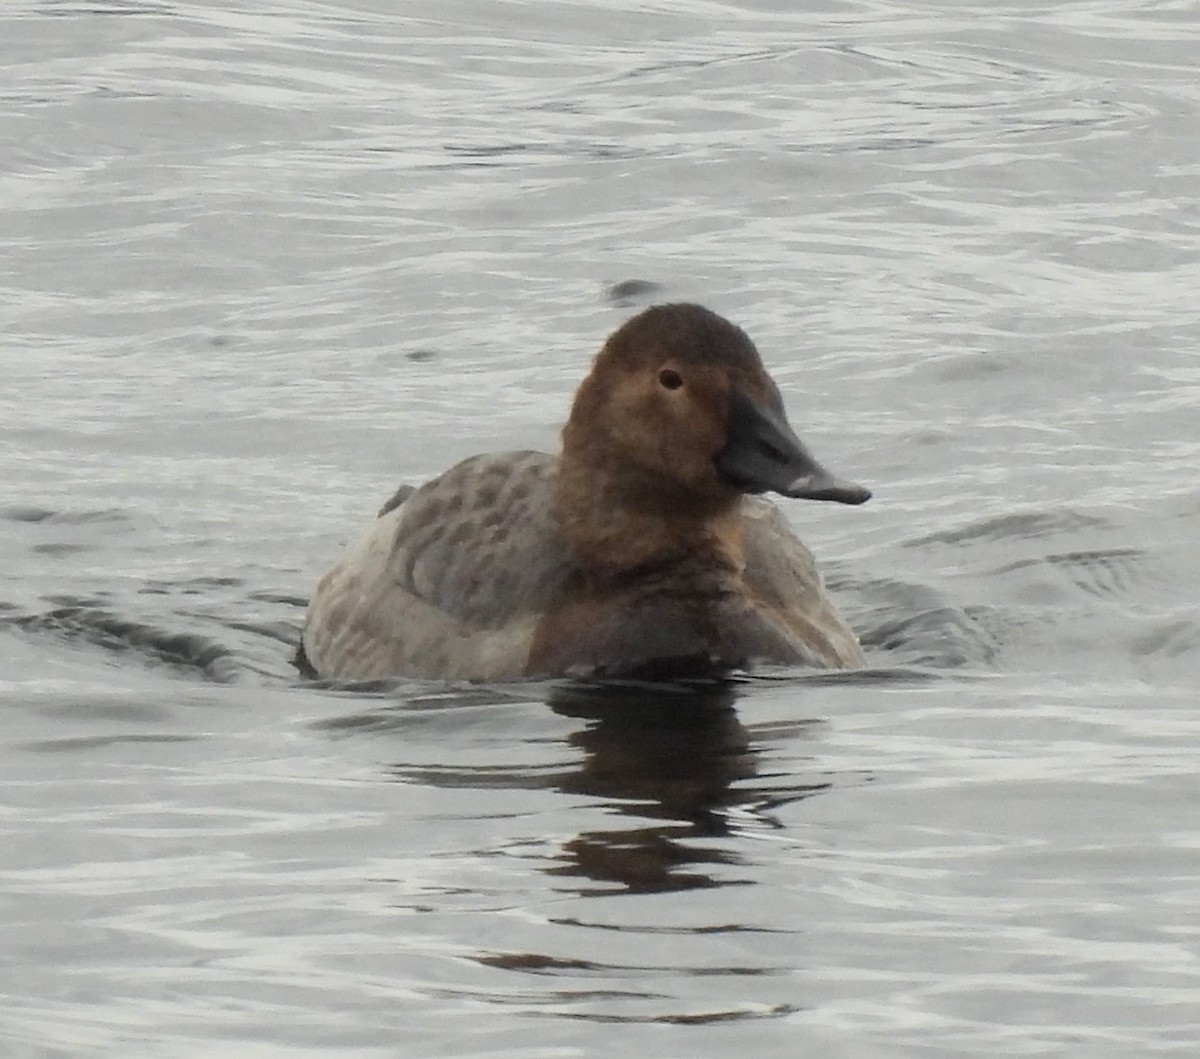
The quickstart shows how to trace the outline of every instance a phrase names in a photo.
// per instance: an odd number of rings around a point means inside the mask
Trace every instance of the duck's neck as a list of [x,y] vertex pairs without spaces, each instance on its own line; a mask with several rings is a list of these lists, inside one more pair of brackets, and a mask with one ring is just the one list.
[[615,468],[567,448],[561,459],[555,490],[556,516],[565,538],[586,576],[596,582],[620,580],[635,573],[683,565],[704,569],[721,578],[739,574],[744,567],[740,495],[702,496],[681,488],[658,475],[638,473],[625,466]]

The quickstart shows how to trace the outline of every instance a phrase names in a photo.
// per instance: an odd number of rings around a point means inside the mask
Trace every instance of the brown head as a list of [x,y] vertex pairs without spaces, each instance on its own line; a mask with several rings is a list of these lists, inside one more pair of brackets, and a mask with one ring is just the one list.
[[868,490],[830,475],[811,456],[789,426],[781,397],[747,334],[722,317],[696,304],[655,305],[629,320],[610,336],[578,391],[564,434],[564,460],[622,469],[632,492],[644,485],[668,502],[727,502],[739,493],[773,491],[788,496],[859,504],[869,498]]
[[720,316],[693,303],[653,306],[629,320],[609,337],[579,389],[563,437],[561,492],[575,516],[612,523],[612,508],[678,523],[702,521],[734,507],[740,494],[772,491],[795,497],[860,504],[870,496],[868,490],[833,476],[814,460],[789,426],[781,397],[747,334]]

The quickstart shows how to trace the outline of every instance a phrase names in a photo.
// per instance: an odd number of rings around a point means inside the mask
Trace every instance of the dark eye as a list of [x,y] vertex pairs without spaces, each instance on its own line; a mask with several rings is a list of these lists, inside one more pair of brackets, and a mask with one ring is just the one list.
[[675,390],[683,386],[683,378],[677,371],[668,368],[661,370],[658,377],[661,385],[668,390]]

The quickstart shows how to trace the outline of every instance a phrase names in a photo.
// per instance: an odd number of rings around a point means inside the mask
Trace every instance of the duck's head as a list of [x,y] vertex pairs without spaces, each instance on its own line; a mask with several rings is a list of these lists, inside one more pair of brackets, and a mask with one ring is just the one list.
[[609,337],[577,394],[564,435],[564,459],[605,466],[614,474],[623,469],[645,489],[648,483],[659,483],[666,497],[686,496],[716,501],[742,493],[774,492],[790,497],[861,504],[871,496],[869,490],[831,474],[814,459],[789,425],[780,394],[747,334],[722,317],[696,304],[670,304],[651,307],[628,321]]

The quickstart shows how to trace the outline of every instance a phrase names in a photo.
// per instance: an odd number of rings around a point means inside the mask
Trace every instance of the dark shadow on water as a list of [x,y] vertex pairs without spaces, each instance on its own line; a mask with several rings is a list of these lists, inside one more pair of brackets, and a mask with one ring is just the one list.
[[[563,844],[564,862],[548,870],[550,874],[601,884],[601,892],[622,891],[644,893],[685,890],[732,883],[725,872],[720,882],[705,866],[737,864],[737,854],[718,843],[697,844],[695,840],[729,838],[729,823],[724,810],[741,799],[733,785],[756,775],[756,756],[748,733],[734,710],[738,685],[717,682],[708,686],[582,685],[557,688],[549,703],[554,712],[586,721],[568,740],[584,755],[579,770],[562,777],[558,788],[567,793],[603,799],[615,812],[614,822],[630,817],[651,823],[582,832]],[[580,892],[596,894],[596,886],[590,885]],[[816,792],[805,788],[797,797]]]
[[[318,727],[333,734],[411,736],[422,731],[421,746],[437,745],[441,731],[464,733],[479,724],[493,740],[498,719],[517,719],[503,709],[545,709],[580,723],[565,735],[552,737],[578,752],[576,763],[523,764],[491,760],[465,766],[433,761],[396,763],[390,770],[397,780],[442,788],[489,790],[545,789],[594,800],[606,810],[608,825],[584,830],[562,843],[560,857],[545,869],[550,875],[577,880],[578,893],[589,895],[626,892],[648,893],[753,883],[755,878],[736,869],[744,862],[738,850],[744,828],[767,830],[781,827],[772,810],[831,789],[836,778],[818,768],[797,774],[765,774],[759,765],[763,750],[734,709],[740,694],[766,686],[825,687],[836,678],[831,674],[814,674],[789,682],[782,673],[777,679],[735,679],[685,683],[613,682],[451,687],[434,685],[359,685],[342,693],[373,696],[371,708],[319,722]],[[928,679],[902,670],[835,675],[843,683]],[[824,722],[801,716],[787,724],[787,739],[807,738]],[[526,730],[511,737],[528,747],[546,742],[546,729]],[[773,725],[767,741],[782,738]],[[584,811],[589,823],[596,819],[595,811]]]
[[654,281],[639,279],[628,279],[607,285],[605,289],[605,297],[615,305],[621,307],[632,307],[639,304],[649,304],[650,300],[660,295],[663,289],[662,285]]

